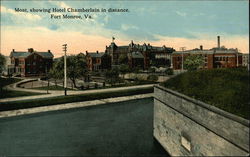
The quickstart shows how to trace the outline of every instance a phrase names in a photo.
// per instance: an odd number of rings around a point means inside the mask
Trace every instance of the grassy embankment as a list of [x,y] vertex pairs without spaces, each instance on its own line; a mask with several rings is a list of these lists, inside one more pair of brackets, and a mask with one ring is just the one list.
[[249,95],[249,74],[246,68],[229,68],[225,69],[221,69],[203,70],[183,73],[161,84],[164,86],[189,96],[207,103],[229,112],[247,119],[249,119],[250,110]]
[[25,96],[38,95],[42,93],[35,93],[27,92],[13,91],[7,90],[2,88],[4,87],[4,86],[15,83],[16,82],[21,81],[21,79],[13,78],[1,78],[0,76],[0,99],[3,98],[7,98],[16,97]]
[[49,98],[37,99],[28,100],[13,102],[6,102],[1,104],[3,105],[0,105],[0,111],[12,110],[19,109],[29,108],[42,106],[46,106],[59,104],[84,101],[99,99],[109,98],[122,96],[126,96],[140,94],[152,93],[153,91],[153,87],[147,87],[149,88],[137,89],[130,89],[118,91],[109,92],[105,93],[97,93],[85,94],[77,95],[61,96]]

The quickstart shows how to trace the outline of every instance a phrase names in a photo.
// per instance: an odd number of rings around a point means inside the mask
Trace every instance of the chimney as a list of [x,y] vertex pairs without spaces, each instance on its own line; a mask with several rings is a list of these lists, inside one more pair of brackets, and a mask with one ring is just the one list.
[[96,53],[98,54],[99,53],[97,49]]
[[217,47],[220,48],[220,36],[217,36]]
[[29,52],[31,53],[35,51],[34,50],[33,48],[29,48],[28,51]]
[[203,50],[203,46],[201,44],[200,46],[200,50]]
[[12,52],[15,52],[15,49],[13,49]]
[[50,52],[52,51],[48,50],[49,53],[52,53]]
[[88,51],[86,51],[86,54],[88,54]]

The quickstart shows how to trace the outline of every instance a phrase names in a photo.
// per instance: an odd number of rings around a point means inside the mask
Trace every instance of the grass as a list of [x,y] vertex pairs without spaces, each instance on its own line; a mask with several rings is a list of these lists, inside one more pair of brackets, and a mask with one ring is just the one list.
[[250,119],[249,117],[250,113],[249,103],[249,74],[246,68],[226,68],[224,69],[219,69],[203,70],[188,72],[179,75],[175,77],[170,79],[162,84],[164,86],[189,96],[207,103],[217,107],[226,111],[242,117],[246,119]]
[[1,78],[0,76],[0,98],[9,98],[23,96],[27,96],[38,95],[42,93],[35,93],[27,92],[13,91],[7,90],[2,88],[5,86],[21,81],[21,79],[13,78]]
[[43,93],[38,93],[28,92],[14,91],[6,90],[2,90],[2,92],[0,92],[0,98],[10,98],[24,96],[41,95]]
[[15,83],[19,81],[21,81],[21,79],[13,78],[4,78],[0,77],[0,88],[1,88],[7,85]]
[[59,104],[84,101],[99,99],[110,98],[114,97],[127,96],[139,94],[153,93],[153,87],[148,87],[150,88],[138,89],[129,89],[120,91],[116,91],[105,93],[96,93],[77,95],[61,96],[49,98],[37,99],[28,100],[12,102],[4,102],[0,107],[0,111],[12,110],[28,108],[43,106],[47,106]]

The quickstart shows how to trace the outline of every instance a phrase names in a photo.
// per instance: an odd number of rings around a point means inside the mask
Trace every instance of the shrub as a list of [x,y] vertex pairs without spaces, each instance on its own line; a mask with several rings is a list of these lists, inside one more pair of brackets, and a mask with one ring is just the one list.
[[173,75],[173,69],[171,68],[169,68],[164,72],[168,75]]
[[156,82],[158,80],[158,76],[154,75],[149,75],[147,78],[148,81]]

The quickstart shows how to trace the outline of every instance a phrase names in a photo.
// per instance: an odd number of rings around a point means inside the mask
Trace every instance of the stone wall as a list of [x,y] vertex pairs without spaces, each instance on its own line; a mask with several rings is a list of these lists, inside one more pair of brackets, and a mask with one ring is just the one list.
[[191,155],[198,156],[249,156],[249,121],[202,102],[166,88],[159,86],[155,86],[154,90],[154,136],[171,156],[187,156]]

